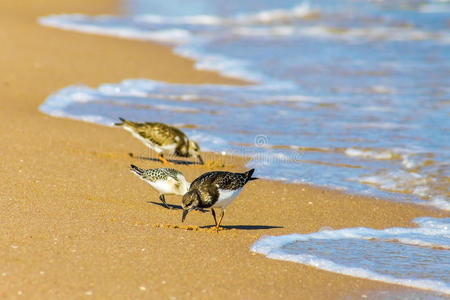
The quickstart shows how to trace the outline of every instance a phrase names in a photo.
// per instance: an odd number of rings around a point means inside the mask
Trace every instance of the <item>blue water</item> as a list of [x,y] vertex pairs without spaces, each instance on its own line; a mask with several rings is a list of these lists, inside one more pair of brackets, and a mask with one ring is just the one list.
[[[50,95],[39,109],[48,114],[110,125],[120,117],[140,121],[159,121],[179,126],[205,150],[253,157],[248,166],[256,168],[258,177],[314,184],[401,201],[412,201],[450,211],[450,145],[449,141],[450,121],[450,3],[445,1],[342,1],[334,0],[305,2],[291,1],[237,1],[197,0],[186,5],[184,1],[154,1],[134,0],[124,2],[125,15],[90,17],[79,15],[57,15],[40,18],[40,24],[70,30],[159,42],[173,46],[175,53],[195,59],[197,68],[217,71],[225,75],[255,82],[250,86],[182,85],[142,79],[126,79],[119,83],[105,83],[96,88],[79,85],[67,87]],[[311,261],[329,261],[328,253],[339,253],[337,262],[313,265],[332,271],[358,276],[424,288],[447,293],[450,283],[448,277],[450,220],[445,219],[431,223],[439,223],[439,234],[433,234],[433,241],[428,244],[429,235],[416,236],[416,232],[407,229],[401,234],[420,241],[414,244],[391,242],[399,237],[386,241],[385,233],[365,232],[370,236],[382,240],[371,241],[364,238],[357,240],[322,241],[308,240],[307,244],[294,240],[281,250],[282,258],[308,264],[308,260],[297,258],[314,256]],[[364,261],[359,259],[377,250],[384,255]],[[395,260],[395,253],[402,253],[406,256]],[[424,267],[418,271],[416,263]]]
[[414,221],[420,226],[416,228],[390,228],[382,230],[376,230],[368,228],[350,228],[338,230],[325,230],[309,234],[296,234],[281,236],[267,236],[260,239],[251,247],[252,251],[263,254],[270,258],[291,261],[309,265],[333,272],[429,290],[450,295],[450,233],[449,229],[450,219],[419,218]]

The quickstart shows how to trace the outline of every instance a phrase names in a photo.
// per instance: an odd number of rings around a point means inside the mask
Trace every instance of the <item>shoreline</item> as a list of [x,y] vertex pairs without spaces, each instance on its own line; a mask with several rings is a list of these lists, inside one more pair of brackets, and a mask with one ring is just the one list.
[[[239,83],[212,72],[194,70],[194,61],[174,55],[169,47],[155,44],[58,30],[40,26],[36,17],[48,14],[81,12],[89,14],[117,12],[118,2],[106,0],[98,1],[93,5],[85,0],[74,3],[54,0],[22,6],[13,0],[6,0],[0,4],[0,39],[4,40],[0,55],[0,61],[4,67],[0,84],[1,116],[1,172],[0,195],[2,228],[0,232],[1,254],[5,262],[0,268],[1,279],[0,295],[7,299],[22,296],[37,298],[75,298],[91,296],[98,298],[155,298],[160,297],[195,298],[263,298],[296,297],[319,299],[346,297],[356,298],[371,291],[416,292],[420,290],[332,273],[294,263],[271,260],[261,255],[253,255],[248,248],[261,236],[313,232],[325,226],[336,228],[363,226],[377,229],[398,226],[410,227],[412,218],[423,216],[444,217],[450,214],[429,207],[365,197],[307,185],[258,180],[248,185],[227,211],[222,224],[227,230],[212,234],[205,230],[198,232],[172,227],[181,224],[181,211],[168,211],[158,206],[157,194],[127,170],[130,163],[146,168],[157,167],[161,164],[129,158],[128,153],[149,154],[143,145],[123,130],[100,126],[69,119],[49,117],[37,109],[50,93],[72,84],[81,83],[93,86],[106,82],[117,82],[125,78],[145,78],[181,83]],[[186,225],[201,226],[213,225],[210,213],[194,213],[188,216]],[[206,166],[177,166],[190,181],[202,173],[211,170]],[[240,171],[244,169],[245,158],[224,158],[225,170]],[[211,270],[206,284],[198,275],[205,270]],[[168,196],[168,203],[179,203],[179,197]]]
[[[309,182],[294,181],[286,179],[273,178],[271,179],[259,176],[257,178],[282,184],[291,184],[304,186],[315,189],[341,193],[354,197],[359,197],[390,202],[417,206],[431,209],[441,211],[450,215],[450,211],[435,204],[429,203],[430,202],[413,195],[412,194],[410,199],[398,199],[394,200],[385,195],[367,194],[369,193],[364,194],[354,190],[349,190],[345,188],[339,188],[329,187],[325,185],[320,185]],[[233,161],[237,160],[239,165],[243,165],[245,168],[236,169],[236,172],[243,171],[251,167],[246,167],[246,164],[252,160],[252,157],[244,154],[239,154],[238,151],[233,151],[223,154],[209,150],[202,151],[202,156],[213,158],[210,160],[206,159],[207,163],[205,167],[211,170],[215,167],[221,169],[225,167],[230,168],[234,168]],[[64,116],[56,114],[46,113],[38,107],[39,112],[49,117],[87,123],[95,126],[99,126],[114,129],[119,127],[112,125],[115,123],[97,123],[87,119]],[[154,161],[158,161],[156,154],[144,149],[148,153],[135,155],[132,152],[128,153],[129,156],[135,159],[140,158],[144,160]],[[170,124],[182,130],[185,128],[193,128],[191,124],[183,125]],[[180,160],[180,158],[172,156],[168,159],[175,161]],[[396,191],[382,190],[385,192],[392,193],[394,198]],[[196,162],[188,158],[185,162]],[[227,166],[220,162],[227,161]],[[302,161],[302,163],[309,163],[309,161]],[[174,164],[174,166],[179,166],[179,164]]]

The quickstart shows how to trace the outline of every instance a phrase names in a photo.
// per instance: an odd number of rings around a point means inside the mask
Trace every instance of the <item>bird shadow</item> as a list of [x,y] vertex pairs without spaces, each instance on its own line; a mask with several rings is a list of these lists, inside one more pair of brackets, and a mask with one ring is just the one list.
[[[168,162],[173,164],[180,165],[202,165],[200,162],[188,161],[172,159],[166,159]],[[141,156],[137,156],[132,153],[129,153],[129,156],[133,158],[144,160],[152,161],[154,162],[158,162],[163,163],[157,158],[147,157]]]
[[[180,210],[184,209],[179,205],[169,204],[167,204],[171,210]],[[167,208],[164,204],[160,202],[148,201],[147,203],[153,204],[167,209]],[[200,209],[196,210],[203,213],[209,212],[208,210]]]
[[[239,230],[265,230],[270,229],[285,228],[282,226],[260,225],[221,225],[221,230],[234,230],[232,229]],[[213,225],[209,225],[200,227],[201,228],[215,228],[215,226]]]

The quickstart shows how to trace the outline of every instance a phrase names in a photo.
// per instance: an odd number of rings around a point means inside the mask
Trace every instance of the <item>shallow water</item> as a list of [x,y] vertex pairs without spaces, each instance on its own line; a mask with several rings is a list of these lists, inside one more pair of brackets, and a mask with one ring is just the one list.
[[376,230],[368,228],[350,228],[338,230],[326,230],[309,234],[296,234],[281,236],[267,236],[260,239],[251,247],[252,251],[263,254],[270,258],[297,262],[333,272],[429,290],[450,295],[450,242],[449,219],[418,218],[414,221],[419,224],[420,228],[390,228],[382,230]]
[[[196,68],[214,70],[226,75],[256,82],[252,86],[180,85],[141,79],[128,79],[120,83],[104,84],[95,89],[81,85],[68,87],[49,96],[39,109],[51,115],[73,118],[111,126],[120,117],[141,121],[159,121],[180,126],[206,150],[253,157],[248,167],[255,167],[257,177],[297,182],[303,182],[402,201],[413,201],[446,210],[450,209],[449,193],[450,33],[450,3],[446,1],[339,1],[235,1],[196,0],[186,7],[182,1],[154,1],[134,0],[125,2],[126,15],[90,17],[79,15],[46,16],[38,20],[41,24],[69,30],[155,41],[172,45],[176,53],[196,59]],[[354,228],[301,235],[263,238],[251,250],[276,258],[308,264],[330,271],[411,286],[449,294],[450,246],[450,219],[417,219],[420,228],[375,230],[364,228]],[[429,300],[431,294],[421,295],[405,295]],[[394,295],[376,294],[373,298],[398,297]]]

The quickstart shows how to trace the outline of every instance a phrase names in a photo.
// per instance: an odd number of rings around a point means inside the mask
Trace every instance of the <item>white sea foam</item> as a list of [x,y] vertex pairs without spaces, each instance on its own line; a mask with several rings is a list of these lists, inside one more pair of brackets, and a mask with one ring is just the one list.
[[369,87],[369,90],[374,93],[381,94],[392,94],[396,91],[395,90],[394,88],[381,85],[377,85]]
[[[192,37],[189,31],[187,30],[177,28],[161,30],[145,30],[134,27],[109,27],[91,24],[88,22],[90,18],[86,16],[76,14],[74,15],[52,15],[39,18],[38,21],[41,25],[67,30],[75,31],[92,34],[104,35],[118,37],[128,39],[153,41],[166,44],[177,45],[187,43]],[[112,19],[115,17],[102,16],[103,19]],[[99,17],[94,17],[98,20]]]
[[[111,16],[104,16],[90,17],[78,14],[51,15],[39,18],[38,22],[42,25],[93,34],[98,34],[132,39],[153,41],[176,46],[173,50],[176,54],[190,58],[196,61],[195,65],[197,69],[215,71],[227,76],[255,82],[270,82],[277,83],[277,81],[251,69],[255,70],[246,61],[222,55],[203,52],[202,45],[221,34],[229,35],[234,33],[225,29],[224,33],[212,32],[195,33],[182,27],[186,25],[200,25],[213,26],[218,25],[225,26],[243,24],[248,24],[256,22],[266,22],[289,18],[298,18],[306,15],[311,12],[308,4],[304,3],[289,10],[269,10],[247,15],[242,15],[226,18],[222,18],[215,16],[205,15],[174,17],[170,17],[154,15],[140,15],[130,18],[137,23],[161,24],[165,29],[147,29],[134,26],[119,25],[107,26],[98,23],[98,21],[114,23],[119,18]],[[204,34],[210,36],[205,41]]]
[[[360,181],[371,184],[377,185],[384,189],[389,190],[394,190],[402,192],[420,187],[426,188],[427,181],[423,176],[417,173],[404,171],[400,170],[401,171],[391,172],[393,171],[383,172],[382,174],[371,176],[365,176],[361,177]],[[426,194],[421,194],[421,196],[426,196]]]
[[268,77],[256,71],[252,71],[248,63],[250,62],[221,55],[204,52],[202,49],[203,39],[197,38],[190,43],[177,47],[173,50],[175,54],[195,60],[195,67],[200,70],[204,70],[215,71],[226,76],[243,79],[248,81],[259,82],[265,82],[270,81]]
[[46,100],[40,107],[41,111],[48,113],[51,111],[59,111],[63,112],[65,107],[75,102],[87,102],[94,99],[92,95],[92,90],[88,87],[83,85],[74,86],[68,87],[50,95]]
[[[442,265],[433,266],[438,271],[430,274],[417,274],[413,275],[417,261],[413,258],[421,253],[426,256],[435,253],[448,257],[447,252],[450,248],[450,219],[419,218],[414,221],[421,227],[415,228],[390,228],[382,230],[378,230],[367,228],[351,228],[336,230],[324,230],[319,232],[307,234],[295,234],[280,236],[266,236],[261,238],[252,245],[250,250],[265,255],[270,258],[295,262],[312,266],[328,271],[390,283],[439,292],[450,295],[450,280],[447,273],[448,261],[442,261]],[[361,243],[365,242],[372,243],[377,242],[376,247],[385,247],[393,253],[371,253],[372,249],[361,248]],[[332,250],[336,242],[345,242],[346,249],[337,254]],[[413,253],[402,253],[401,267],[398,268],[406,273],[399,273],[396,264],[397,254],[409,250]],[[384,261],[383,265],[370,263],[371,261],[381,256]],[[434,265],[433,261],[425,261],[420,263]],[[428,270],[427,265],[422,265],[423,271]],[[413,248],[403,248],[407,245]],[[323,243],[318,241],[328,241]]]
[[140,88],[139,81],[135,81],[135,84],[131,84],[126,80],[119,84],[103,84],[98,87],[98,91],[103,94],[118,97],[124,96],[141,97],[147,97],[148,93],[151,89],[152,85],[150,81],[147,81],[147,88],[145,89]]
[[377,151],[375,150],[371,150],[352,148],[348,148],[345,150],[345,154],[349,156],[355,157],[359,157],[372,159],[383,160],[388,160],[393,158],[393,156],[392,152],[385,150],[381,150]]
[[162,110],[166,110],[181,113],[197,113],[201,110],[188,107],[179,106],[169,105],[165,105],[161,104],[159,105],[158,105],[153,106],[157,109]]
[[[373,27],[369,28],[349,28],[337,29],[319,25],[315,26],[280,25],[275,22],[298,19],[307,16],[316,11],[311,9],[308,3],[304,1],[301,5],[288,9],[282,9],[268,10],[249,14],[226,17],[207,15],[172,17],[153,15],[145,15],[130,17],[131,24],[124,23],[116,24],[119,18],[111,16],[90,17],[77,14],[67,15],[53,15],[39,18],[38,22],[42,25],[94,34],[99,34],[131,39],[154,41],[175,46],[174,53],[196,60],[196,69],[216,71],[226,76],[257,82],[269,82],[282,84],[282,82],[261,73],[248,61],[213,53],[207,53],[203,50],[205,43],[209,43],[220,35],[227,40],[233,36],[249,36],[268,37],[285,36],[290,38],[294,36],[307,36],[315,38],[341,38],[354,41],[360,41],[368,39],[409,40],[427,39],[450,40],[449,36],[444,33],[430,33],[416,29],[408,28]],[[379,93],[392,92],[384,87],[375,86],[371,91]],[[141,23],[156,24],[161,27],[152,29],[136,26]],[[206,27],[202,30],[196,31],[184,27],[190,25],[202,25]],[[221,30],[211,30],[215,26],[220,26]],[[113,25],[107,26],[108,21]]]
[[450,35],[446,32],[431,32],[418,29],[398,27],[381,27],[359,28],[335,28],[321,25],[311,26],[279,25],[274,26],[242,26],[233,28],[233,34],[248,37],[270,37],[274,36],[285,37],[305,36],[315,38],[325,38],[343,40],[351,42],[361,42],[378,40],[397,41],[409,41],[432,40],[447,44],[450,40]]
[[156,15],[138,15],[133,18],[137,21],[145,23],[154,24],[161,24],[184,25],[188,24],[193,25],[216,25],[224,23],[224,19],[216,16],[206,15],[187,16],[175,17],[171,17]]
[[443,210],[450,210],[450,202],[446,200],[443,195],[436,194],[432,194],[432,189],[430,185],[434,182],[434,178],[426,177],[418,173],[409,171],[401,170],[391,171],[393,170],[384,170],[375,175],[361,176],[356,179],[356,180],[364,184],[374,185],[383,190],[394,192],[410,194],[415,195],[423,199],[429,199],[428,201],[424,201],[419,203],[436,207]]
[[433,193],[432,185],[435,181],[435,179],[429,176],[425,176],[419,173],[405,170],[382,170],[374,175],[366,175],[356,178],[355,180],[364,184],[373,185],[383,190],[394,192],[414,195],[424,199],[428,199],[428,201],[422,201],[421,204],[433,206],[443,210],[450,210],[450,202],[444,198],[445,196],[437,193]]
[[444,1],[438,1],[442,3],[427,3],[420,6],[419,10],[423,13],[441,13],[439,14],[448,13],[446,14],[450,13],[450,5],[446,3],[447,4],[443,4]]
[[67,107],[75,103],[88,103],[97,99],[92,95],[95,94],[95,90],[83,85],[79,85],[75,86],[72,86],[61,90],[49,96],[46,100],[39,108],[39,110],[51,116],[69,118],[94,123],[106,125],[111,125],[114,121],[99,115],[95,115],[87,114],[79,115],[68,112]]
[[339,122],[335,124],[339,124],[348,128],[362,128],[393,129],[406,129],[413,128],[417,127],[417,126],[413,124],[409,124],[390,122]]
[[445,197],[446,196],[434,196],[430,201],[432,206],[445,210],[450,211],[450,203],[447,198],[447,201]]
[[191,25],[242,25],[246,24],[269,23],[299,19],[307,17],[318,12],[317,10],[313,10],[307,2],[301,4],[296,6],[291,9],[280,9],[264,10],[259,12],[226,17],[221,17],[209,15],[196,15],[190,16],[172,17],[156,15],[139,15],[134,18],[138,21],[153,24]]
[[362,108],[363,110],[379,112],[391,112],[393,109],[391,107],[381,106],[367,106]]
[[406,154],[403,154],[401,155],[402,159],[402,164],[405,168],[410,169],[411,169],[417,166],[417,165],[416,161],[413,160],[410,155]]
[[268,23],[282,21],[286,21],[294,19],[303,18],[311,15],[312,14],[317,13],[317,10],[312,10],[308,2],[304,2],[301,4],[296,6],[291,9],[278,9],[262,11],[252,14],[248,14],[240,15],[234,18],[235,22],[239,24],[254,23]]

